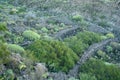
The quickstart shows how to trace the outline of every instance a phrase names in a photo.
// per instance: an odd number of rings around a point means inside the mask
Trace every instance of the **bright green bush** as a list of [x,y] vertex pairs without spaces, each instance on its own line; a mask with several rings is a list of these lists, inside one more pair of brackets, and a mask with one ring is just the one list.
[[24,31],[22,35],[29,40],[35,40],[40,39],[40,35],[35,32],[30,30],[25,30],[27,31]]
[[9,51],[10,50],[11,52],[18,53],[24,53],[25,52],[24,48],[18,45],[14,44],[6,44],[6,45]]
[[97,78],[96,77],[91,75],[87,73],[81,73],[79,74],[80,80],[97,80]]
[[79,39],[76,39],[78,38],[74,36],[70,38],[67,38],[63,41],[66,42],[69,47],[78,55],[81,56],[84,51],[88,46],[88,45],[84,43]]
[[115,37],[113,33],[110,33],[106,34],[107,38],[114,38]]
[[2,23],[1,21],[0,26],[0,31],[6,31],[7,29],[7,24],[6,23]]
[[9,57],[10,53],[7,49],[7,48],[1,41],[0,44],[0,64],[3,64],[9,61]]
[[102,57],[105,56],[106,53],[101,50],[99,50],[98,49],[97,54]]
[[[108,46],[114,48],[112,50],[114,49],[114,50],[120,50],[120,43],[117,42],[112,42],[110,43],[110,46]],[[111,50],[110,48],[109,50]],[[107,48],[108,49],[108,48]]]
[[11,9],[12,10],[8,13],[12,15],[18,12],[19,11],[15,8]]
[[41,30],[46,33],[48,32],[48,29],[45,27],[44,26]]
[[87,23],[81,15],[77,14],[73,16],[72,15],[72,20],[73,20],[78,22],[79,25],[79,23],[83,26],[87,26]]
[[34,55],[40,62],[44,62],[46,63],[49,70],[52,71],[63,71],[67,72],[70,68],[72,68],[75,63],[78,59],[78,56],[69,48],[63,43],[58,41],[53,41],[43,40],[40,40],[36,41],[27,47],[27,49],[28,49],[34,52],[34,53],[33,57]]
[[103,50],[98,50],[96,53],[95,58],[98,59],[105,61],[107,61],[111,58],[105,53],[107,52],[101,51]]
[[76,15],[75,15],[71,18],[74,20],[78,21],[82,21],[83,19],[84,18],[80,15],[78,14]]
[[15,75],[12,69],[8,69],[5,74],[4,76],[6,80],[14,80],[15,76]]
[[98,42],[102,40],[101,35],[93,32],[85,31],[83,32],[81,32],[76,35],[79,40],[80,38],[82,42],[86,44],[90,45],[94,43]]
[[81,66],[80,71],[84,73],[90,73],[94,75],[96,75],[94,76],[98,79],[96,80],[119,80],[120,78],[120,68],[113,64],[109,65],[102,61],[100,60],[92,59],[90,60],[83,65]]
[[99,34],[87,31],[83,31],[85,32],[80,32],[74,36],[73,36],[69,38],[65,38],[64,41],[77,55],[81,56],[82,54],[88,46],[94,43],[98,42],[102,40],[101,35],[99,35]]
[[106,46],[106,51],[109,53],[113,51],[113,48],[110,46]]
[[101,39],[105,40],[106,38],[107,40],[107,36],[101,36]]
[[15,75],[12,69],[7,69],[2,76],[1,74],[0,76],[0,80],[14,80],[15,76]]

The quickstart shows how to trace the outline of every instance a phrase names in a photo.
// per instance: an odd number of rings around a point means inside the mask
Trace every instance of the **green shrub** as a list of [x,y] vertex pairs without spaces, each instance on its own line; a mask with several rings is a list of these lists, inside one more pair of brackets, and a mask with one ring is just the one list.
[[3,64],[9,61],[9,57],[10,53],[5,45],[1,42],[0,43],[0,64]]
[[106,38],[107,40],[107,36],[101,36],[101,39],[105,40]]
[[113,48],[110,46],[106,46],[106,51],[109,53],[113,51]]
[[44,27],[40,30],[43,30],[41,31],[47,33],[48,31],[49,30],[45,27]]
[[66,42],[69,47],[78,55],[81,56],[84,51],[88,46],[88,45],[84,43],[79,39],[76,39],[78,38],[74,36],[70,38],[67,38],[63,41]]
[[82,54],[88,46],[94,43],[98,42],[102,40],[101,35],[99,35],[99,34],[87,31],[83,31],[85,32],[80,32],[77,34],[75,35],[77,36],[73,36],[69,38],[65,38],[64,41],[76,54],[77,52],[77,55],[81,56]]
[[15,8],[11,9],[12,10],[8,13],[12,15],[18,12],[19,11]]
[[93,32],[85,31],[83,32],[81,32],[76,35],[79,40],[80,38],[82,42],[86,44],[90,45],[94,43],[98,42],[102,40],[101,35]]
[[96,77],[91,75],[87,73],[81,73],[79,74],[80,80],[97,80],[97,78]]
[[40,35],[35,32],[30,30],[25,30],[27,31],[24,31],[22,35],[29,40],[35,40],[40,39]]
[[6,75],[4,75],[6,80],[14,80],[15,76],[15,75],[12,69],[8,69],[5,74]]
[[113,50],[120,50],[120,43],[116,42],[111,42],[110,45],[110,47],[114,48],[111,50],[115,49]]
[[97,53],[98,56],[104,58],[106,58],[106,53],[101,50],[98,50]]
[[72,20],[76,21],[82,25],[83,26],[87,26],[88,24],[87,23],[81,15],[77,14],[76,16],[75,14],[72,18]]
[[16,36],[16,34],[13,38],[13,42],[16,44],[23,42],[24,38],[21,36]]
[[7,69],[2,76],[1,74],[0,76],[0,80],[14,80],[15,76],[15,75],[12,69]]
[[24,48],[18,45],[14,44],[6,44],[6,45],[9,51],[10,50],[11,52],[18,53],[24,53],[25,52]]
[[84,18],[80,15],[78,14],[76,15],[75,15],[71,18],[74,20],[78,21],[82,21],[83,19]]
[[27,49],[28,49],[34,52],[34,53],[33,57],[34,56],[41,62],[45,62],[50,71],[61,71],[59,70],[67,72],[70,68],[72,68],[75,63],[78,59],[78,56],[69,48],[63,43],[58,41],[53,41],[43,40],[40,40],[36,41],[27,47]]
[[107,38],[114,38],[114,34],[113,33],[110,33],[106,34]]
[[119,80],[120,78],[120,68],[113,64],[111,65],[109,65],[104,62],[100,60],[92,59],[91,59],[83,65],[81,66],[80,71],[84,73],[90,73],[94,75],[96,75],[94,76],[98,79],[96,80]]
[[7,24],[2,22],[0,22],[0,31],[6,31],[7,29]]

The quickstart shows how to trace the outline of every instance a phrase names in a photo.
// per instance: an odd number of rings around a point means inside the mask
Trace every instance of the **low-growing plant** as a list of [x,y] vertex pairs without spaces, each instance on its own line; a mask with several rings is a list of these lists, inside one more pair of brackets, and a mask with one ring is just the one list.
[[12,69],[8,69],[5,73],[5,75],[4,75],[6,80],[14,80],[15,76],[15,75]]
[[49,70],[52,71],[63,71],[67,72],[70,68],[72,68],[75,63],[78,59],[78,56],[69,48],[63,43],[59,41],[54,41],[42,40],[38,40],[36,41],[27,47],[28,50],[29,48],[29,50],[34,52],[34,56],[41,62],[42,62],[46,63]]
[[107,38],[114,38],[115,37],[113,33],[110,33],[106,34]]
[[88,24],[81,15],[77,14],[73,16],[72,15],[72,20],[79,22],[77,23],[80,24],[82,26],[87,26]]
[[98,34],[93,32],[85,31],[84,32],[80,32],[74,36],[73,36],[69,38],[65,38],[64,41],[77,55],[81,56],[82,54],[88,46],[94,43],[98,42],[102,40],[101,35]]
[[106,46],[106,51],[109,53],[113,51],[113,48],[110,46]]
[[101,36],[102,41],[103,40],[107,39],[107,36]]
[[83,17],[81,15],[77,14],[78,15],[74,15],[72,18],[73,20],[78,21],[82,21],[83,19]]
[[93,32],[85,31],[83,32],[81,32],[76,35],[79,40],[80,38],[82,42],[86,44],[90,45],[94,43],[98,42],[102,40],[101,35]]
[[90,74],[86,73],[81,73],[79,74],[80,80],[96,80],[98,79],[94,76]]
[[24,48],[18,45],[14,44],[6,44],[6,45],[9,51],[10,50],[11,52],[18,53],[24,53],[25,52]]
[[4,22],[0,22],[0,31],[6,31],[7,29],[7,24]]
[[27,31],[24,31],[22,35],[27,39],[30,40],[35,40],[40,39],[40,35],[35,32],[30,30],[25,30]]
[[9,60],[10,53],[7,48],[6,45],[4,45],[0,40],[0,64],[3,64],[8,62]]
[[110,25],[107,21],[103,20],[99,22],[98,21],[98,25],[104,27],[110,27]]
[[8,13],[12,15],[18,12],[19,11],[15,8],[11,9],[12,10]]
[[120,68],[114,64],[110,65],[106,64],[106,63],[100,60],[95,59],[91,59],[83,65],[81,66],[80,71],[80,72],[87,73],[91,73],[93,76],[94,74],[97,79],[98,80],[119,80],[120,78]]
[[88,46],[88,45],[84,43],[79,39],[77,37],[73,36],[74,37],[64,39],[64,42],[74,51],[77,55],[81,56],[84,51]]
[[101,50],[98,50],[97,53],[98,56],[104,58],[106,55],[106,53]]
[[49,30],[45,27],[41,28],[42,31],[43,32],[47,33],[48,31]]

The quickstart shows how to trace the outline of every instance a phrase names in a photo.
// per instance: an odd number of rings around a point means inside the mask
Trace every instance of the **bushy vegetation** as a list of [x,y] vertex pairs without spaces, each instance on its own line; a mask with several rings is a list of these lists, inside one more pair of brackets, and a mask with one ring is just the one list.
[[98,79],[96,80],[119,80],[120,78],[120,70],[118,66],[117,68],[117,66],[113,64],[108,64],[107,62],[107,64],[104,62],[100,60],[92,59],[91,59],[83,65],[82,66],[80,69],[81,72],[85,73],[89,73],[93,75],[96,75],[94,76]]
[[81,56],[81,55],[85,50],[88,46],[94,43],[98,42],[102,40],[101,35],[99,35],[99,34],[87,31],[83,31],[85,32],[80,32],[75,36],[68,38],[67,38],[64,40],[71,49],[80,56]]
[[78,21],[82,21],[83,19],[83,17],[81,15],[77,14],[78,15],[74,15],[72,18],[73,20]]
[[6,70],[5,74],[1,77],[0,75],[0,78],[2,80],[14,80],[15,79],[15,75],[12,69],[7,69],[9,70]]
[[103,21],[98,22],[98,25],[104,27],[110,27],[110,25],[107,21],[101,20]]
[[120,53],[119,55],[120,51],[120,43],[116,42],[111,42],[111,43],[105,46],[104,49],[100,50],[99,49],[94,57],[98,59],[100,59],[104,61],[115,63],[119,63],[120,61]]
[[115,37],[113,33],[109,33],[105,35],[109,38],[114,38]]
[[4,22],[0,22],[0,31],[6,31],[7,29],[7,24]]
[[28,49],[34,52],[34,56],[41,62],[42,62],[46,63],[50,71],[63,71],[67,72],[70,68],[72,68],[75,63],[78,59],[78,56],[69,48],[63,43],[58,41],[52,41],[42,40],[38,40],[32,43],[32,44],[27,47],[27,49]]
[[27,31],[24,31],[22,35],[29,40],[35,40],[40,39],[40,35],[35,32],[30,30],[25,30]]
[[79,40],[80,38],[82,42],[86,44],[90,45],[94,43],[98,42],[102,40],[101,37],[101,35],[93,32],[85,31],[83,32],[81,32],[76,35]]
[[82,15],[77,14],[73,16],[72,15],[72,20],[78,22],[78,24],[82,25],[83,26],[87,26],[87,23],[84,19]]
[[0,64],[3,64],[9,61],[9,57],[10,53],[5,45],[0,41]]
[[24,48],[18,45],[14,44],[6,44],[6,45],[9,51],[10,50],[11,52],[18,53],[24,53],[25,52]]
[[[9,51],[7,48],[8,47],[4,44],[3,40],[4,42],[4,36],[1,36],[1,33],[0,35],[0,64],[4,64],[9,61],[10,52]],[[0,32],[3,32],[1,31],[5,32],[7,29],[7,27],[5,23],[0,23]]]
[[48,30],[46,27],[42,27],[44,28],[41,28],[42,32],[46,32],[47,34]]
[[79,74],[80,80],[97,80],[95,76],[93,76],[90,74],[85,73],[81,73]]
[[[42,80],[41,77],[47,77],[46,74],[41,74],[42,71],[41,66],[38,66],[39,69],[36,69],[36,63],[45,63],[47,68],[52,72],[56,74],[60,71],[61,72],[63,71],[67,73],[75,64],[82,55],[89,46],[102,40],[119,37],[119,26],[118,28],[119,22],[119,4],[118,0],[94,0],[94,3],[90,0],[0,0],[0,80],[25,80],[29,79],[34,80]],[[94,58],[99,60],[90,60],[84,64],[83,64],[77,77],[69,76],[70,78],[67,80],[119,80],[120,72],[118,66],[111,64],[114,63],[119,64],[120,60],[120,43],[113,42],[109,45],[105,46],[101,49],[95,52]],[[67,37],[62,41],[55,41],[54,35],[59,31]],[[73,33],[69,32],[69,28],[73,27],[77,27],[78,25],[82,31],[77,33],[79,30]],[[71,34],[67,36],[66,31]],[[97,34],[99,33],[102,33],[106,35]],[[48,80],[52,80],[51,76]],[[15,54],[19,52],[21,54]],[[59,76],[64,76],[64,74],[63,74]],[[114,5],[113,3],[117,3]],[[89,32],[94,31],[96,32]]]
[[79,39],[75,36],[73,36],[75,37],[67,38],[64,40],[69,47],[78,55],[81,56],[81,55],[88,46],[88,45],[84,43]]

